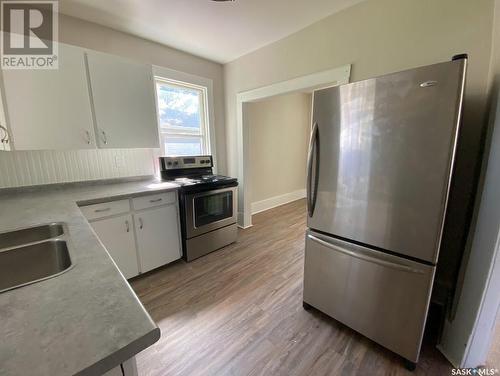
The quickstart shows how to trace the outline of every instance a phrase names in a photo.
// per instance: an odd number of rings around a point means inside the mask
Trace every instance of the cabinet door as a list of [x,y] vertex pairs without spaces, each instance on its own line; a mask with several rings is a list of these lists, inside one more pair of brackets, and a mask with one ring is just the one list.
[[141,265],[141,272],[146,272],[153,269],[178,259],[181,257],[178,221],[177,205],[169,205],[152,209],[147,209],[142,212],[135,214],[135,221],[139,257]]
[[96,122],[96,127],[98,146],[102,148],[159,148],[159,140],[153,82],[151,66],[140,64],[114,56],[95,52],[88,52],[87,57]]
[[135,276],[139,274],[136,251],[132,217],[131,215],[124,215],[122,216],[104,219],[93,222],[91,224],[98,237],[104,245],[122,273],[127,279]]
[[59,69],[51,70],[3,70],[4,93],[12,139],[15,150],[43,150],[82,149],[95,148],[93,129],[93,123],[83,49],[60,43],[59,48]]

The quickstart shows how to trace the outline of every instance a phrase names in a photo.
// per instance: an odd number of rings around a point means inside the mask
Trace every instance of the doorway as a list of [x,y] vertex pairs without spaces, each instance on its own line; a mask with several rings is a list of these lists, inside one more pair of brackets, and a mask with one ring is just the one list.
[[236,111],[237,115],[237,140],[239,153],[238,154],[238,178],[240,187],[238,197],[238,225],[243,228],[251,227],[252,223],[251,217],[252,213],[251,205],[252,201],[251,186],[250,182],[251,176],[251,169],[250,150],[249,146],[250,138],[249,128],[244,120],[244,104],[295,92],[302,91],[306,91],[311,92],[316,89],[341,85],[349,82],[351,68],[350,64],[341,67],[297,78],[248,91],[242,92],[237,95]]
[[254,102],[245,103],[243,109],[244,125],[248,127],[249,139],[249,168],[250,172],[249,187],[252,215],[305,197],[306,193],[306,165],[311,124],[312,92],[294,92]]

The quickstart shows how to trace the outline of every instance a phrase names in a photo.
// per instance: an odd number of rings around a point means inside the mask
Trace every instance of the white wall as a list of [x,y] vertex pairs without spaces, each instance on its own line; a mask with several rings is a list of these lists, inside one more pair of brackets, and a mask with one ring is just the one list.
[[500,245],[500,89],[500,0],[496,0],[495,4],[491,62],[489,69],[491,96],[490,128],[486,144],[486,151],[484,156],[482,179],[483,188],[481,194],[477,198],[477,217],[475,225],[475,231],[470,236],[471,249],[465,269],[464,280],[456,315],[452,322],[446,322],[440,346],[442,350],[453,363],[465,367],[474,367],[485,364],[486,358],[494,330],[496,316],[500,301],[500,253],[498,249]]
[[472,240],[472,246],[466,269],[464,282],[455,318],[452,322],[446,322],[440,347],[443,352],[454,365],[465,367],[475,367],[484,365],[488,351],[491,335],[494,331],[495,318],[500,300],[499,290],[500,284],[500,262],[498,249],[500,244],[500,100],[494,114],[496,120],[491,141],[490,153],[486,155],[485,161],[487,166],[476,225]]
[[[493,91],[497,90],[500,85],[500,0],[495,0],[494,19],[493,35],[492,44],[492,51],[490,67],[489,74],[490,78],[491,88]],[[494,92],[493,94],[498,94]]]
[[[59,41],[66,43],[129,58],[134,60],[172,69],[208,79],[213,82],[213,93],[214,115],[212,121],[215,137],[217,156],[217,165],[219,173],[226,172],[226,149],[224,113],[223,76],[222,65],[152,42],[85,21],[60,14],[59,23]],[[150,175],[154,173],[153,149],[123,150],[72,151],[63,151],[55,153],[51,151],[34,151],[0,152],[0,188],[83,180],[90,180],[120,177]],[[57,174],[38,172],[53,170],[53,166],[60,166]],[[88,171],[77,172],[77,168],[87,168]],[[120,161],[118,165],[114,162],[117,156]],[[62,171],[74,171],[66,174]]]
[[305,195],[306,168],[307,152],[310,128],[311,94],[301,93],[293,93],[255,102],[244,104],[244,123],[249,129],[250,138],[249,147],[249,159],[251,168],[250,179],[250,188],[252,207],[252,213],[264,210],[277,205],[292,201]]

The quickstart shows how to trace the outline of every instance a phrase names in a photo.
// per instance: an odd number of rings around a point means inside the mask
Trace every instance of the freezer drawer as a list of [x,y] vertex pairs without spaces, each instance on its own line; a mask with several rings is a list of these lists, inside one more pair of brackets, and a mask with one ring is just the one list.
[[304,301],[376,342],[413,362],[417,363],[426,319],[435,267],[422,264],[362,247],[313,232],[309,230],[306,235],[304,282]]

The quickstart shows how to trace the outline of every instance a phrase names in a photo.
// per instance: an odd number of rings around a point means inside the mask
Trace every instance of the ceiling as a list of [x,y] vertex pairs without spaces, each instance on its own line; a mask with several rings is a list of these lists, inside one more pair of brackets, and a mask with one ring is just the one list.
[[221,63],[229,62],[245,54],[293,33],[333,13],[362,1],[363,0],[237,0],[233,2],[216,2],[207,0],[60,0],[59,7],[61,13],[113,28]]

